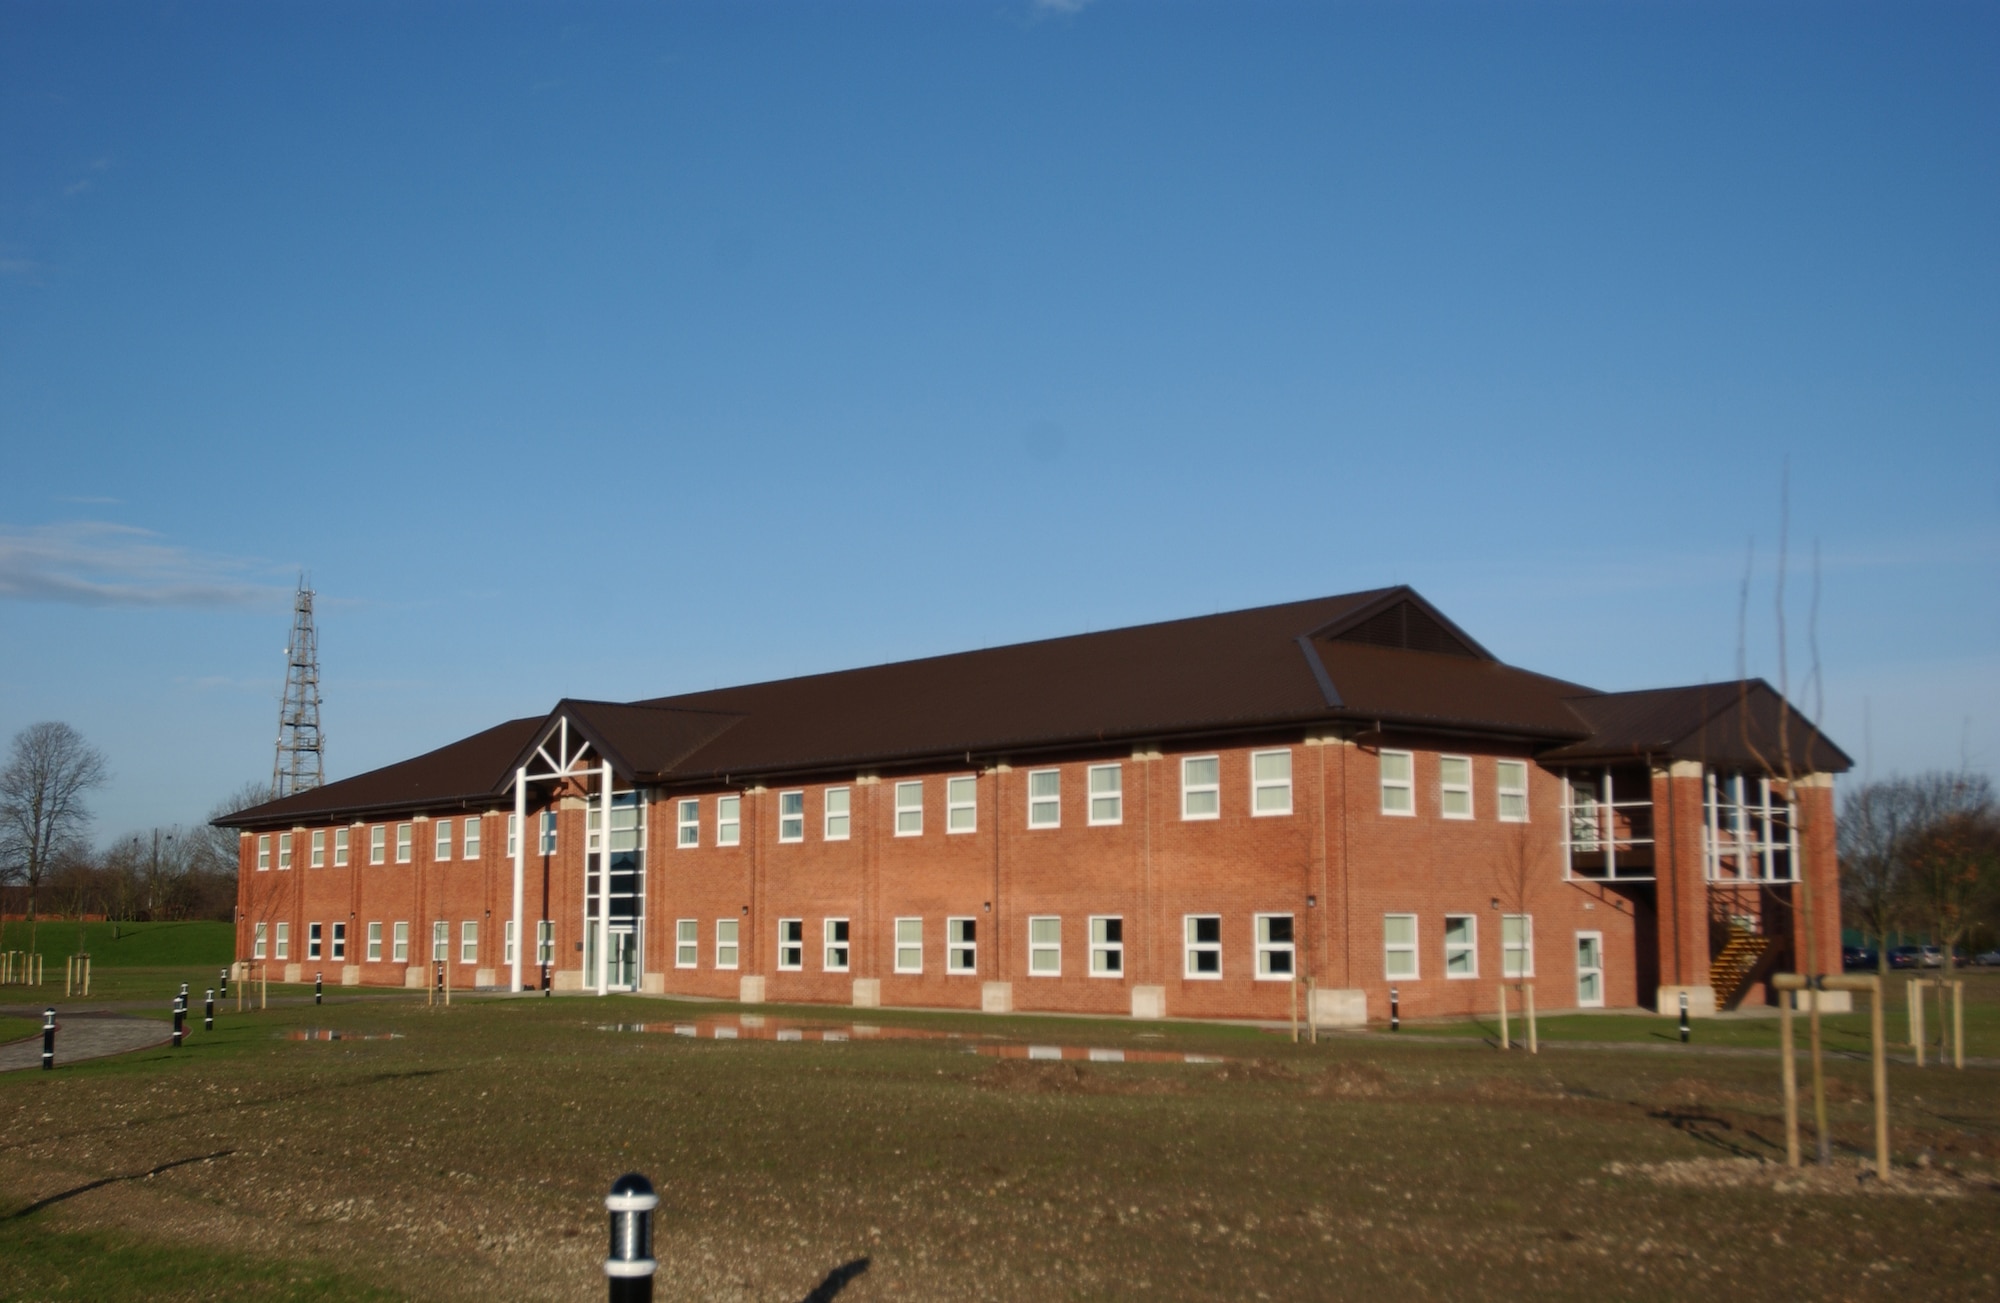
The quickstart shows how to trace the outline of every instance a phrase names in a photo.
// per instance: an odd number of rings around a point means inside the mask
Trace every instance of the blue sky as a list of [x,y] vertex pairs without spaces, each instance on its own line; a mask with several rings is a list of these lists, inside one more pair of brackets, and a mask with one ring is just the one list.
[[107,752],[115,777],[97,802],[100,837],[192,817],[270,765],[292,577],[304,567],[319,591],[330,771],[343,777],[571,696],[635,698],[1407,581],[1509,661],[1612,690],[1734,676],[1740,583],[1755,546],[1748,668],[1777,680],[1772,585],[1784,464],[1791,464],[1793,681],[1803,677],[1812,545],[1819,543],[1826,727],[1877,773],[2000,759],[2000,8],[1931,5],[995,3],[972,4],[6,5],[0,32],[0,737],[43,717],[69,720]]

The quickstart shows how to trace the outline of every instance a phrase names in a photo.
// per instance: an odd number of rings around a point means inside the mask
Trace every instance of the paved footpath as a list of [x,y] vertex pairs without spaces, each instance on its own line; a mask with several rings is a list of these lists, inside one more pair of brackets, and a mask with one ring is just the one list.
[[[58,1014],[55,1063],[57,1067],[82,1060],[114,1055],[165,1043],[171,1039],[172,1025],[168,1021],[111,1014]],[[41,1067],[42,1038],[38,1032],[32,1038],[0,1046],[0,1072]]]

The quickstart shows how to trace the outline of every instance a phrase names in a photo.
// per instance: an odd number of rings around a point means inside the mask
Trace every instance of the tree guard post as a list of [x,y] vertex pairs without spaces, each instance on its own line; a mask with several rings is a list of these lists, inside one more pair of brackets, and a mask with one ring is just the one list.
[[1499,1048],[1504,1051],[1510,1049],[1507,990],[1504,982],[1498,985],[1499,1025]]
[[1531,982],[1523,985],[1524,1007],[1524,1018],[1527,1030],[1527,1050],[1532,1055],[1538,1055],[1538,1029],[1534,998],[1534,988]]
[[634,1172],[618,1177],[605,1199],[610,1231],[609,1255],[602,1266],[607,1279],[609,1303],[652,1303],[653,1279],[658,1264],[652,1255],[652,1214],[659,1201],[652,1185],[644,1175]]
[[1797,1079],[1792,994],[1781,988],[1779,1002],[1781,1072],[1787,1167],[1797,1168],[1802,1164],[1799,1141]]
[[[1796,1000],[1796,992],[1809,991],[1816,1006],[1821,991],[1836,990],[1868,994],[1871,1001],[1872,1080],[1875,1138],[1875,1174],[1885,1180],[1891,1173],[1884,997],[1884,987],[1879,975],[1832,974],[1809,977],[1794,973],[1780,973],[1773,976],[1771,985],[1781,993],[1781,1000]],[[1792,1062],[1791,1016],[1789,1006],[1781,1007],[1781,1070],[1787,1095],[1787,1144],[1788,1164],[1798,1166],[1798,1142],[1796,1108],[1796,1080]],[[1825,1163],[1831,1137],[1820,1136],[1821,1162]]]
[[1952,997],[1953,1010],[1952,1014],[1954,1067],[1960,1070],[1964,1068],[1963,1034],[1964,1013],[1963,1000],[1964,981],[1961,979],[1952,981]]

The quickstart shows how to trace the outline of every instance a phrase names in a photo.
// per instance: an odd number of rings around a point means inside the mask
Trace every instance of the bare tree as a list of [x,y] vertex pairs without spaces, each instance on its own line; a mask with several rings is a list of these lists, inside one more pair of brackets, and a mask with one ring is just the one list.
[[1877,938],[1877,971],[1888,973],[1888,939],[1908,910],[1909,850],[1925,824],[1925,802],[1921,783],[1899,777],[1880,782],[1871,782],[1845,795],[1837,824],[1842,907],[1856,919],[1863,933]]
[[81,840],[91,818],[83,798],[107,779],[105,758],[68,724],[51,721],[34,724],[14,736],[10,761],[0,772],[0,872],[27,885],[27,915],[32,925],[36,915],[37,894],[46,875],[63,852]]
[[1940,947],[1945,968],[1951,968],[1955,947],[1973,927],[1988,918],[2000,893],[2000,815],[1991,780],[1983,774],[1933,773],[1916,780],[1924,805],[1924,821],[1908,847],[1909,908]]
[[186,833],[191,871],[206,874],[226,874],[233,879],[239,867],[239,834],[228,826],[216,827],[214,821],[225,819],[241,811],[271,800],[271,789],[268,781],[248,780],[216,803],[209,813],[209,821]]

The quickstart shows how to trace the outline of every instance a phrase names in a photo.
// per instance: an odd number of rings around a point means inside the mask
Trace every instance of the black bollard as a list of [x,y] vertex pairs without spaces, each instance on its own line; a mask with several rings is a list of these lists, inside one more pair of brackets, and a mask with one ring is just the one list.
[[173,1036],[172,1043],[175,1048],[179,1048],[183,1042],[185,1034],[185,1017],[186,1009],[185,996],[177,996],[174,1001],[173,1008]]
[[316,972],[315,979],[315,1005],[318,1006],[323,1003],[323,974]]
[[656,1262],[652,1256],[651,1218],[659,1200],[650,1181],[639,1173],[627,1173],[616,1180],[604,1202],[610,1216],[610,1253],[603,1266],[608,1282],[610,1303],[651,1303]]
[[205,1003],[205,1010],[204,1031],[213,1031],[216,992],[213,988],[206,990]]
[[43,1028],[42,1067],[45,1070],[52,1070],[54,1063],[54,1054],[56,1027],[54,1007],[48,1007],[45,1011],[45,1020]]
[[1689,1017],[1689,996],[1684,990],[1679,997],[1679,1037],[1682,1044],[1690,1043],[1691,1033]]
[[219,984],[218,988],[220,996],[225,999],[227,998],[227,992],[229,971],[226,966],[219,971]]
[[1398,988],[1392,986],[1390,993],[1390,1031],[1395,1032],[1400,1031],[1399,997]]
[[546,998],[552,996],[552,989],[550,979],[550,970],[548,965],[544,963],[541,967],[541,982],[542,992]]

